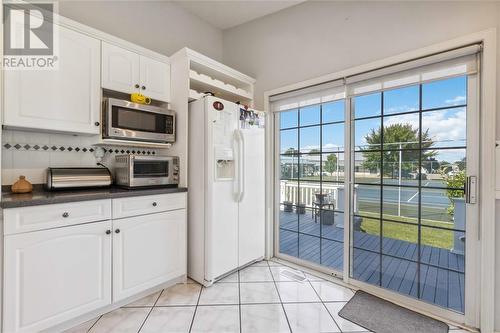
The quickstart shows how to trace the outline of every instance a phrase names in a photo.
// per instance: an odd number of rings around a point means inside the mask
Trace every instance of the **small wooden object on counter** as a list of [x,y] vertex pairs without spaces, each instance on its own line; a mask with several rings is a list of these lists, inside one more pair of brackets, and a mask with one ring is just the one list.
[[22,175],[21,175],[17,181],[12,185],[11,190],[14,193],[28,193],[32,192],[33,188],[32,184],[24,178],[26,177]]

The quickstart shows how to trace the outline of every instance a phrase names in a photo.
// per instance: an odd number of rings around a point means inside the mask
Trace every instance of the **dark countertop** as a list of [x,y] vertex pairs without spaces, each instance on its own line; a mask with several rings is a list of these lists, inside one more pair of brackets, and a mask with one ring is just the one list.
[[0,206],[2,209],[11,208],[42,205],[93,200],[117,198],[140,196],[174,193],[183,192],[187,192],[187,188],[183,187],[173,188],[162,187],[158,188],[127,189],[113,186],[108,188],[96,189],[67,190],[51,191],[46,191],[43,187],[35,185],[32,193],[20,194],[16,194],[9,191],[2,191]]

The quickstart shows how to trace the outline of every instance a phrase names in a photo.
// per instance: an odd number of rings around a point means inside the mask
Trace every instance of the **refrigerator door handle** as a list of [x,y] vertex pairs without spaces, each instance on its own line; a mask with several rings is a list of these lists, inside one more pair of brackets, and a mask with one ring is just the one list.
[[241,176],[240,173],[240,157],[239,159],[240,151],[240,139],[239,130],[235,130],[233,135],[234,139],[234,145],[238,150],[238,154],[236,159],[235,157],[235,170],[236,174],[235,177],[235,181],[233,184],[233,188],[234,198],[236,202],[239,202],[240,194],[241,194],[240,181]]
[[244,138],[243,134],[241,130],[238,130],[239,134],[239,159],[238,164],[239,162],[239,187],[240,191],[239,200],[237,201],[241,202],[243,198],[245,191],[245,168],[244,164],[245,153],[244,149],[245,145]]

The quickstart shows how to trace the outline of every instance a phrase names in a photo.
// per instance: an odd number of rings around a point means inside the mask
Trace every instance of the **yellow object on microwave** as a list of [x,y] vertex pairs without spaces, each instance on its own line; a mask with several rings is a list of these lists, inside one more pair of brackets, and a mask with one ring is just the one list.
[[151,98],[143,95],[139,93],[132,93],[130,96],[131,101],[135,103],[142,104],[150,104],[151,102]]

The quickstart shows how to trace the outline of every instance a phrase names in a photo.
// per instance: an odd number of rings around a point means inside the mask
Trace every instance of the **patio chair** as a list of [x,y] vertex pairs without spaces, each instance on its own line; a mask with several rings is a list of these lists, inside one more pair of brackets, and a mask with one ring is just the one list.
[[328,209],[332,209],[333,211],[334,204],[333,199],[330,194],[319,193],[315,193],[315,199],[312,204],[313,207],[312,212],[312,217],[314,217],[314,222],[317,223],[317,218],[321,211],[325,207]]

